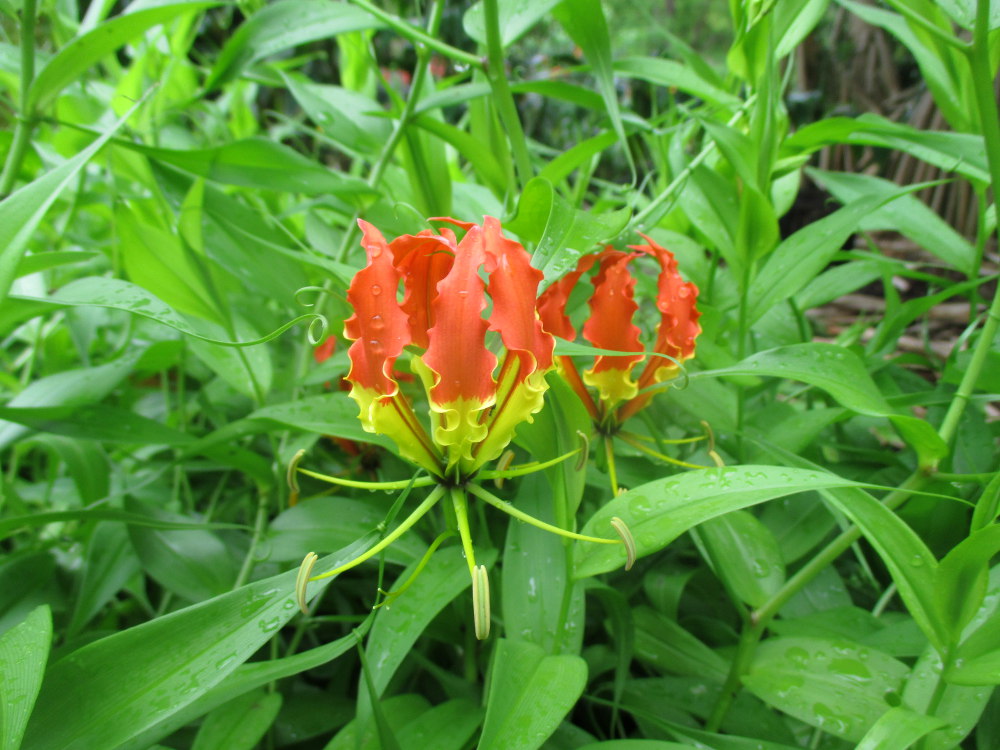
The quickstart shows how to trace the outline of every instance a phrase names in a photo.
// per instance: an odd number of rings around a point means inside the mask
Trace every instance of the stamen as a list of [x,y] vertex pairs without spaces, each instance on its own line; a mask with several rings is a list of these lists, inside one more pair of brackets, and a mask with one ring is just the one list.
[[310,580],[319,580],[334,576],[359,565],[377,554],[390,545],[411,527],[437,503],[445,490],[439,486],[435,488],[425,500],[405,519],[391,532],[379,542],[362,554],[345,564],[314,577]]
[[474,624],[476,639],[481,640],[488,638],[490,632],[491,616],[489,582],[487,570],[483,564],[474,568],[472,575],[472,589]]
[[702,469],[711,467],[683,461],[676,459],[654,450],[651,448],[634,439],[629,434],[618,433],[617,437],[638,450],[648,455],[664,462],[692,469]]
[[507,449],[501,456],[497,463],[497,474],[494,479],[494,485],[498,490],[502,489],[506,476],[504,473],[510,466],[515,456],[513,450]]
[[619,536],[626,552],[626,559],[625,570],[630,571],[636,561],[636,547],[634,538],[629,528],[621,518],[616,516],[611,519],[611,525]]
[[715,451],[715,442],[714,433],[709,423],[702,419],[700,423],[705,430],[709,443],[708,450],[710,454]]
[[508,468],[504,471],[496,470],[484,470],[478,473],[477,477],[481,479],[495,479],[501,476],[507,479],[532,473],[543,470],[562,462],[568,459],[577,453],[580,449],[575,449],[553,459],[542,462],[531,462]]
[[436,483],[436,479],[428,476],[420,477],[410,480],[404,480],[385,482],[370,482],[358,480],[351,480],[323,474],[306,469],[299,468],[297,471],[310,477],[336,485],[369,490],[373,491],[378,490],[397,490],[409,487],[424,487]]
[[590,444],[590,440],[589,436],[579,429],[575,432],[580,439],[580,457],[575,467],[575,471],[580,472],[585,468],[587,460],[589,456]]
[[297,505],[300,490],[298,485],[296,472],[299,462],[306,453],[306,449],[300,449],[294,455],[288,465],[286,473],[286,479],[289,489],[289,496],[288,498],[289,506],[293,506]]
[[618,544],[619,540],[594,537],[580,534],[544,522],[524,512],[507,502],[498,498],[480,486],[471,483],[466,487],[469,492],[496,508],[519,520],[546,531],[568,538],[595,543],[610,544]]
[[396,598],[404,593],[414,582],[430,560],[432,556],[443,541],[454,534],[450,531],[446,531],[439,535],[432,543],[413,572],[401,587],[393,591],[386,591],[380,588],[378,589],[378,593],[384,596],[384,600],[373,606],[373,610],[381,607],[390,605]]
[[296,578],[295,591],[297,601],[300,609],[304,614],[309,615],[306,599],[306,589],[314,566],[319,556],[313,552],[309,552],[302,561]]

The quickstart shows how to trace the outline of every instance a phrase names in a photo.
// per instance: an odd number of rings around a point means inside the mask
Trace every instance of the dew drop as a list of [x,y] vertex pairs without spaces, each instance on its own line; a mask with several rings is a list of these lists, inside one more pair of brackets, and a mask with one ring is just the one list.
[[382,292],[381,286],[377,284],[373,284],[370,289],[371,296],[379,296]]

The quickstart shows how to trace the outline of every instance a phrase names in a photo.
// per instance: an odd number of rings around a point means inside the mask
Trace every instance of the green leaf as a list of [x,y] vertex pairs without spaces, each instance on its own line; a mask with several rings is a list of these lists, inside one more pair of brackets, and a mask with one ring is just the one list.
[[876,146],[900,150],[912,155],[947,172],[954,172],[981,184],[988,184],[990,180],[982,136],[966,133],[921,130],[905,124],[897,123],[872,114],[866,114],[856,118],[830,118],[805,126],[788,137],[783,147],[793,154],[802,150],[810,153],[825,146],[840,143]]
[[690,750],[691,745],[659,740],[647,739],[623,739],[621,740],[611,740],[583,745],[575,750]]
[[[378,611],[366,645],[366,654],[371,680],[380,698],[389,682],[420,636],[438,613],[471,585],[467,562],[457,545],[437,551],[408,589]],[[365,722],[371,710],[367,691],[362,688],[359,692],[359,709],[357,714]],[[397,590],[405,584],[418,565],[419,561],[412,564],[399,575],[390,591]],[[491,567],[497,556],[491,551],[477,557],[477,562]],[[471,601],[462,609],[472,619]]]
[[353,651],[359,639],[365,636],[372,620],[370,615],[349,634],[329,643],[284,658],[248,663],[240,666],[215,687],[208,691],[194,703],[190,703],[147,729],[119,748],[119,750],[146,750],[152,742],[165,737],[207,712],[255,688],[323,665],[349,652]]
[[716,574],[724,585],[744,603],[754,607],[762,606],[780,589],[785,579],[785,569],[781,551],[771,531],[751,514],[744,511],[736,511],[705,522],[697,530],[697,537],[709,552],[708,559]]
[[[65,656],[48,670],[26,734],[25,745],[33,750],[92,750],[96,748],[115,748],[199,699],[263,646],[297,611],[293,590],[297,571],[289,571],[93,642]],[[350,561],[369,541],[365,540],[319,562],[319,573]],[[313,593],[326,586],[330,578],[312,584]]]
[[365,11],[348,3],[331,3],[320,0],[285,0],[263,7],[255,13],[230,36],[215,60],[215,64],[204,85],[204,91],[212,91],[239,76],[247,66],[260,59],[309,42],[332,38],[339,34],[382,27],[381,23]]
[[755,322],[773,307],[802,290],[826,267],[864,218],[884,204],[911,191],[913,187],[899,188],[891,193],[865,195],[849,203],[832,214],[810,224],[791,235],[779,244],[750,286],[748,303],[750,320]]
[[401,750],[425,750],[432,747],[436,750],[464,750],[470,746],[470,740],[482,721],[483,709],[471,700],[463,698],[457,698],[438,705],[431,708],[401,727],[396,733]]
[[122,258],[127,274],[134,283],[148,290],[171,307],[183,313],[219,324],[226,318],[214,293],[207,269],[172,227],[166,227],[157,205],[152,200],[138,200],[130,204],[122,203],[116,207],[115,218]]
[[583,52],[585,58],[590,65],[614,131],[618,137],[634,178],[635,167],[624,126],[615,81],[610,35],[607,23],[600,0],[564,0],[553,8],[553,15],[573,41]]
[[532,264],[544,272],[546,281],[550,282],[560,277],[573,267],[580,255],[595,245],[619,235],[628,223],[629,211],[625,209],[599,214],[577,210],[555,192],[550,182],[541,178],[532,178],[525,187],[519,199],[517,214],[504,225],[525,240],[536,244]]
[[282,694],[274,692],[269,693],[261,689],[244,694],[215,709],[207,715],[194,740],[191,750],[215,750],[222,748],[229,750],[252,750],[274,722],[282,703]]
[[688,377],[691,382],[707,377],[726,375],[765,375],[788,378],[808,383],[826,391],[840,404],[859,413],[889,418],[904,439],[916,450],[921,467],[934,467],[940,458],[948,455],[948,447],[928,423],[913,416],[896,413],[880,392],[859,358],[850,350],[831,344],[813,342],[780,347],[755,354],[735,365],[715,370],[690,373]]
[[17,268],[16,277],[20,277],[53,268],[84,262],[99,257],[101,253],[89,251],[66,250],[59,251],[38,252],[24,255]]
[[308,319],[315,319],[314,315],[299,316],[265,336],[253,340],[237,341],[217,337],[219,329],[196,319],[187,318],[151,291],[125,280],[101,277],[86,277],[71,282],[46,298],[22,297],[16,298],[56,306],[94,306],[121,310],[159,322],[186,335],[205,342],[225,346],[251,346],[266,343],[298,323]]
[[[543,647],[547,653],[555,652],[557,642],[561,653],[578,653],[582,644],[583,590],[579,585],[569,595],[569,611],[561,613],[567,586],[574,586],[566,561],[566,547],[562,539],[556,535],[513,519],[508,525],[503,558],[503,572],[500,592],[505,632]],[[547,523],[558,524],[555,515],[555,503],[566,503],[564,483],[552,486],[539,473],[522,478],[514,502],[519,509]],[[532,458],[541,460],[545,456],[532,453]],[[572,464],[575,457],[566,462]]]
[[126,529],[122,524],[102,522],[96,524],[87,540],[72,615],[67,629],[70,634],[76,634],[122,589],[130,578],[141,570],[139,562],[133,551]]
[[976,504],[970,526],[970,531],[975,532],[994,523],[1000,511],[1000,473],[997,473],[986,486]]
[[188,522],[178,522],[159,519],[115,509],[97,507],[90,509],[46,512],[9,517],[0,520],[0,539],[7,538],[20,529],[46,525],[52,523],[64,521],[119,521],[127,524],[167,530],[201,530],[211,528],[246,528],[237,524],[204,522],[195,524]]
[[829,0],[779,0],[771,14],[778,26],[775,30],[778,41],[774,53],[775,59],[779,59],[792,53],[799,45],[813,30],[825,14],[829,5]]
[[[65,371],[35,380],[7,403],[6,408],[22,410],[46,407],[75,406],[94,403],[103,400],[128,375],[141,352],[135,351],[111,362],[99,366]],[[27,427],[0,420],[0,449],[13,443],[29,431]]]
[[580,142],[563,153],[553,159],[539,172],[538,177],[556,185],[566,178],[581,165],[590,161],[593,157],[607,149],[616,142],[616,135],[608,130],[598,135]]
[[871,727],[858,744],[856,750],[904,750],[929,733],[946,725],[945,721],[936,717],[924,715],[902,707],[895,707],[883,714]]
[[352,155],[370,156],[378,154],[390,136],[392,124],[383,117],[378,117],[371,113],[381,113],[381,106],[375,101],[357,92],[338,86],[316,84],[301,76],[280,72],[288,90],[313,122],[345,151]]
[[990,525],[971,534],[952,549],[940,562],[936,570],[934,590],[939,610],[953,633],[960,633],[981,608],[987,589],[990,561],[1000,550],[1000,525]]
[[953,643],[956,633],[941,615],[935,590],[938,564],[933,555],[917,534],[902,520],[865,491],[855,487],[822,491],[827,500],[857,525],[889,570],[902,598],[910,612],[930,642],[942,652]]
[[938,652],[929,645],[915,664],[906,682],[902,695],[902,704],[912,710],[945,718],[947,726],[932,732],[921,741],[921,750],[950,750],[961,745],[965,737],[976,727],[993,692],[992,688],[974,687],[957,684],[942,684],[942,663]]
[[51,611],[47,605],[42,605],[33,610],[23,621],[0,636],[0,674],[4,675],[0,683],[0,750],[18,750],[41,684],[52,639]]
[[738,108],[741,102],[739,98],[717,87],[703,78],[693,69],[682,63],[664,58],[646,57],[629,57],[615,61],[613,66],[616,73],[670,88],[675,88],[702,99],[707,102],[733,109]]
[[976,249],[926,204],[911,194],[898,196],[899,186],[889,181],[868,175],[832,172],[810,168],[807,173],[842,203],[847,204],[863,196],[879,196],[888,201],[863,219],[859,225],[862,230],[893,230],[898,231],[969,277],[976,274]]
[[674,620],[647,607],[639,606],[633,612],[635,628],[635,656],[662,673],[705,678],[713,683],[722,684],[729,670],[726,661]]
[[[938,5],[958,24],[967,29],[972,29],[975,20],[976,4],[974,0],[938,0]],[[989,29],[993,30],[1000,26],[1000,4],[996,0],[992,0],[990,4],[989,19]]]
[[9,196],[0,203],[0,308],[6,300],[22,258],[32,235],[41,223],[46,213],[68,184],[72,182],[87,163],[122,126],[136,109],[140,106],[141,102],[134,106],[121,118],[90,145],[75,156]]
[[[183,150],[159,148],[124,142],[115,142],[119,145],[146,155],[153,159],[215,182],[263,190],[271,190],[312,195],[334,195],[359,208],[380,195],[362,179],[345,175],[278,142],[262,138],[231,141],[213,148]],[[287,0],[267,8],[290,4],[300,0]],[[354,7],[343,3],[334,3],[325,7]]]
[[357,405],[346,393],[339,392],[302,398],[295,401],[263,407],[250,414],[246,419],[271,422],[310,432],[318,433],[346,439],[369,443],[391,448],[393,444],[390,439],[380,435],[365,432],[357,416]]
[[51,58],[37,74],[30,88],[27,105],[28,112],[37,112],[48,104],[66,86],[80,77],[83,72],[128,42],[154,26],[165,23],[186,13],[198,11],[222,4],[221,0],[189,0],[185,2],[160,4],[155,7],[125,13],[103,23],[66,44]]
[[413,120],[414,124],[452,146],[472,165],[482,182],[497,194],[503,194],[506,183],[506,175],[493,153],[489,150],[483,148],[481,143],[472,135],[440,119],[421,114]]
[[[798,492],[831,487],[850,487],[856,483],[825,472],[794,468],[749,465],[697,470],[640,485],[609,501],[589,519],[580,533],[612,539],[617,538],[611,524],[611,517],[620,517],[631,531],[636,543],[638,558],[657,551],[694,526],[723,514]],[[576,577],[581,578],[609,571],[624,564],[625,552],[621,546],[577,542],[575,547]]]
[[[129,534],[136,552],[147,574],[170,591],[187,600],[196,602],[212,598],[232,589],[238,570],[237,565],[224,542],[216,535],[204,529],[176,530],[134,525],[129,527]],[[131,498],[126,498],[126,510],[137,515],[144,515],[161,522],[190,523],[190,519],[149,506]]]
[[743,677],[743,685],[754,694],[772,706],[823,731],[857,743],[891,706],[886,701],[887,695],[894,693],[898,696],[909,669],[905,664],[877,650],[847,641],[822,638],[771,638],[759,646],[749,673]]
[[579,657],[567,654],[549,655],[537,644],[503,638],[498,640],[492,663],[492,673],[487,696],[487,711],[478,750],[534,750],[540,747],[574,706],[585,686],[587,677],[587,664]]
[[[497,4],[502,45],[506,47],[521,37],[563,0],[498,0]],[[465,33],[479,44],[486,45],[486,34],[482,0],[470,6],[463,16],[463,26]]]
[[[304,549],[323,554],[344,547],[373,530],[384,521],[392,500],[377,497],[357,499],[332,496],[301,499],[297,505],[282,512],[269,524],[266,538],[270,560],[285,563],[297,563],[302,559]],[[421,558],[427,546],[417,535],[406,534],[394,542],[385,552],[386,562],[395,565],[407,566]],[[299,483],[304,488],[312,481],[300,476]]]
[[193,441],[192,437],[153,420],[118,407],[92,404],[94,405],[23,408],[0,407],[0,419],[19,424],[34,430],[62,435],[81,440],[94,440],[120,443],[154,445],[183,445]]

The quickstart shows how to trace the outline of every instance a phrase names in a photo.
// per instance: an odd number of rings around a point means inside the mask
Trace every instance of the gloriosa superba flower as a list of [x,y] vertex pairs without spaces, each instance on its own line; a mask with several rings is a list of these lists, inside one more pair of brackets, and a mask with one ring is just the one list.
[[[306,582],[338,574],[374,556],[409,529],[443,497],[449,496],[472,580],[477,637],[485,637],[489,631],[489,595],[485,567],[476,565],[468,516],[468,497],[478,498],[520,520],[566,537],[597,543],[624,543],[630,567],[633,547],[627,530],[620,521],[614,526],[619,539],[589,537],[539,521],[487,491],[476,480],[514,476],[547,467],[554,461],[489,472],[482,467],[499,457],[514,436],[516,428],[542,408],[547,384],[544,377],[553,367],[554,337],[543,329],[537,306],[541,272],[530,265],[530,256],[520,244],[503,236],[499,220],[488,216],[481,225],[440,218],[466,232],[460,242],[451,228],[402,236],[388,242],[372,224],[359,220],[368,263],[354,276],[346,296],[355,313],[345,323],[344,336],[353,342],[348,352],[351,365],[347,378],[364,430],[392,438],[400,454],[430,475],[410,482],[367,483],[346,481],[302,470],[305,474],[341,484],[387,490],[434,485],[425,500],[379,542],[351,562],[311,578],[312,552],[303,563],[297,587],[300,604],[304,607]],[[428,404],[429,430],[415,409],[415,400],[401,389],[395,372],[398,362],[409,354],[410,369],[417,375]]]
[[[577,332],[566,312],[569,296],[584,275],[596,267],[592,280],[593,292],[589,299],[590,314],[582,326],[582,337],[595,348],[631,353],[626,355],[598,355],[590,368],[581,373],[570,356],[557,356],[558,369],[583,402],[605,440],[613,490],[617,491],[610,438],[616,435],[643,451],[672,463],[693,466],[653,451],[643,444],[640,436],[621,431],[621,425],[649,403],[657,384],[672,380],[679,374],[682,362],[694,356],[696,338],[701,330],[696,306],[698,290],[695,284],[682,280],[674,254],[643,234],[646,244],[628,246],[632,253],[608,247],[602,251],[582,256],[575,269],[547,288],[539,299],[539,312],[545,330],[569,341],[575,340]],[[632,270],[633,263],[647,256],[658,262],[656,306],[659,316],[651,346],[643,346],[640,328],[635,321],[639,307],[634,295],[637,279]],[[645,366],[636,373],[644,351],[651,353]],[[698,437],[665,442],[692,442],[704,438]]]

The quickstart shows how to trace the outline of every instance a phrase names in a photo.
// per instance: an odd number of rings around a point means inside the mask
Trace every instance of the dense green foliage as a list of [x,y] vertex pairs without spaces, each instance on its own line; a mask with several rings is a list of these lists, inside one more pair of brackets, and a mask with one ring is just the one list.
[[[395,3],[332,0],[71,2],[0,0],[3,170],[0,180],[0,537],[0,750],[323,748],[550,750],[788,749],[1000,748],[1000,616],[998,424],[1000,298],[995,293],[995,186],[1000,185],[1000,134],[994,84],[1000,50],[1000,15],[988,0],[887,0],[885,7],[843,0],[680,2],[673,17],[650,4],[568,0]],[[676,253],[682,274],[698,286],[702,330],[694,359],[618,432],[595,428],[583,403],[554,369],[542,410],[517,430],[514,464],[576,456],[489,489],[519,511],[580,534],[607,536],[614,516],[632,530],[638,561],[626,572],[622,547],[567,540],[501,514],[471,494],[471,534],[492,586],[492,635],[476,641],[468,570],[452,510],[441,504],[369,562],[310,585],[307,613],[296,607],[296,569],[308,551],[320,553],[317,571],[335,569],[378,542],[434,490],[386,437],[365,432],[340,379],[347,374],[347,286],[364,263],[358,217],[392,237],[431,228],[427,216],[479,221],[495,215],[551,284],[605,242],[623,248],[644,233]],[[789,118],[799,51],[834,9],[889,36],[909,56],[950,129],[932,132],[876,116]],[[973,191],[977,236],[965,238],[914,194],[921,186],[817,167],[816,154],[829,149],[906,153]],[[833,331],[820,309],[860,289],[876,290],[885,308]],[[657,320],[655,275],[639,276],[635,292],[647,349]],[[331,485],[287,469],[304,449],[299,467],[340,479],[400,483],[391,493]],[[799,198],[806,178],[833,196],[825,216],[810,222]],[[964,303],[947,341],[926,334],[937,310]],[[895,257],[878,243],[885,230],[921,248],[920,261]],[[568,306],[577,327],[590,314],[583,291]],[[590,360],[594,350],[560,341],[557,351]]]

